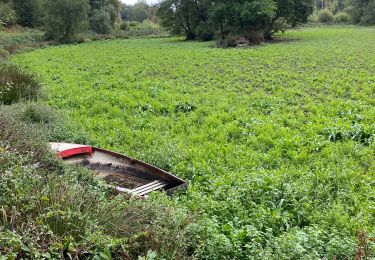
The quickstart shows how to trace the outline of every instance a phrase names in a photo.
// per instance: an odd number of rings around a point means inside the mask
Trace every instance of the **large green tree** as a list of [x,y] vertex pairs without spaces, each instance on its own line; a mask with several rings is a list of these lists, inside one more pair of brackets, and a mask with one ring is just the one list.
[[[275,15],[277,11],[277,6],[273,0],[237,0],[230,2],[223,0],[215,1],[213,6],[215,10],[212,16],[216,20],[220,20],[214,16],[219,15],[219,18],[224,19],[226,27],[230,26],[229,27],[231,32],[239,33],[244,36],[250,33],[264,30],[272,20]],[[216,4],[218,7],[216,10]]]
[[266,38],[271,38],[273,34],[280,28],[280,21],[290,26],[294,26],[301,22],[306,22],[308,17],[313,12],[313,0],[234,0],[230,1],[226,0],[164,0],[160,5],[158,13],[164,26],[168,28],[175,33],[184,32],[187,39],[194,39],[200,34],[205,31],[219,32],[219,35],[223,38],[230,34],[235,34],[246,38],[261,34]]
[[51,1],[47,0],[44,5],[45,15],[45,20],[44,18],[46,34],[48,38],[58,40],[64,42],[70,42],[75,40],[78,33],[85,31],[88,27],[89,0],[55,0]]
[[[186,39],[191,40],[196,38],[195,30],[199,24],[202,19],[200,12],[202,6],[206,4],[206,1],[192,0],[164,0],[160,5],[158,11],[158,15],[161,19],[162,25],[169,29],[173,33],[179,33],[183,31],[186,37]],[[206,13],[204,16],[207,17]]]
[[273,34],[277,32],[280,29],[286,29],[280,27],[280,20],[284,27],[288,26],[295,27],[299,23],[306,23],[309,16],[313,11],[313,7],[314,3],[312,0],[273,0],[277,6],[277,10],[271,20],[268,26],[264,32],[264,37],[267,39],[271,39]]
[[114,26],[116,22],[119,18],[121,8],[121,4],[119,0],[89,0],[90,7],[89,16],[89,24],[90,30],[99,33],[109,33]]

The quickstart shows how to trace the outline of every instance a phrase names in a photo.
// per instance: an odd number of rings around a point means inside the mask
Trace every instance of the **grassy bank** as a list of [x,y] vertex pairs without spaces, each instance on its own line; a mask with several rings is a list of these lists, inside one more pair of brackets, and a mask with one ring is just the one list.
[[10,55],[19,51],[22,49],[31,50],[34,48],[40,47],[42,44],[43,32],[36,30],[17,28],[17,29],[6,31],[0,31],[0,61],[7,59]]
[[59,46],[16,56],[12,60],[37,73],[50,92],[49,105],[67,111],[74,122],[86,131],[94,144],[130,155],[157,165],[190,181],[188,193],[174,199],[175,208],[189,208],[190,212],[199,212],[200,218],[192,227],[194,231],[189,239],[189,249],[199,258],[243,259],[247,257],[284,259],[308,257],[313,258],[353,258],[357,254],[369,254],[374,245],[370,238],[375,236],[374,202],[375,192],[373,181],[375,170],[374,157],[375,113],[374,108],[375,56],[373,27],[322,27],[286,32],[283,43],[267,45],[255,48],[227,50],[212,48],[210,43],[182,42],[172,39],[154,39],[118,40],[89,43],[77,46]]

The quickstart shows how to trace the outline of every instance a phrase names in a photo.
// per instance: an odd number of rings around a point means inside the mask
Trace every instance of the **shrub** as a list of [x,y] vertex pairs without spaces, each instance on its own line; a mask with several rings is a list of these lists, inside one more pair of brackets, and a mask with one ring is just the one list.
[[111,22],[111,18],[109,13],[103,9],[96,9],[98,10],[94,10],[92,15],[90,19],[90,29],[95,32],[101,34],[108,34],[111,32],[112,28]]
[[9,55],[9,52],[7,50],[1,49],[0,50],[0,62],[2,60],[6,60]]
[[129,26],[128,22],[122,22],[120,25],[120,30],[124,31],[128,31],[129,30]]
[[318,21],[321,23],[332,23],[334,18],[332,12],[328,9],[323,9],[318,12]]
[[23,100],[36,100],[40,96],[41,86],[35,75],[26,72],[14,65],[2,64],[0,67],[0,104],[11,104]]
[[338,12],[338,13],[334,15],[334,22],[337,23],[348,23],[350,20],[350,18],[348,14],[344,12]]
[[[55,170],[60,169],[55,167],[58,165],[55,159],[51,156],[51,152],[46,143],[43,142],[41,138],[35,130],[35,128],[31,128],[30,125],[24,124],[19,121],[10,113],[5,110],[5,107],[0,107],[0,151],[4,152],[4,149],[9,152],[11,157],[22,157],[21,163],[33,165],[40,170],[44,169]],[[10,169],[5,165],[9,165],[10,162],[0,161],[0,174]],[[0,159],[5,157],[0,156]]]
[[8,115],[17,121],[31,126],[40,138],[46,141],[60,141],[74,143],[88,143],[90,142],[83,130],[77,127],[68,120],[66,115],[60,111],[56,111],[48,106],[41,104],[29,102],[31,103],[19,103],[9,106],[2,107],[2,110]]
[[123,36],[144,36],[155,35],[160,34],[160,28],[158,24],[156,24],[149,20],[145,20],[141,23],[134,21],[132,21],[128,23],[128,28],[127,32],[123,31]]
[[282,32],[284,34],[286,30],[291,28],[291,27],[288,23],[288,21],[284,18],[280,18],[275,21],[273,32],[274,33]]
[[3,26],[10,26],[16,24],[16,15],[10,4],[11,3],[8,3],[0,2],[0,25]]
[[136,21],[132,21],[130,22],[129,23],[129,27],[136,27],[141,23]]
[[313,14],[309,16],[308,21],[310,23],[317,23],[319,22],[319,18],[318,13],[314,12]]

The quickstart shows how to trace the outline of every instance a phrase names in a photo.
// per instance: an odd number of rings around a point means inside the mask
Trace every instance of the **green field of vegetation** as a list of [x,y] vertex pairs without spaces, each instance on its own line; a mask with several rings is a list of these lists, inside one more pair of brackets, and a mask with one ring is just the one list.
[[178,38],[117,40],[85,43],[80,45],[63,45],[12,56],[12,61],[37,74],[49,94],[48,105],[66,112],[75,124],[86,134],[93,145],[114,150],[159,166],[189,181],[189,189],[172,199],[175,208],[187,209],[197,220],[189,227],[188,252],[199,258],[214,259],[276,258],[280,259],[351,258],[358,254],[358,248],[374,248],[371,238],[375,237],[375,47],[375,27],[320,27],[288,31],[277,44],[264,44],[257,47],[225,49],[214,48],[212,42],[185,42]]
[[22,31],[8,32],[0,31],[0,47],[4,47],[12,45],[29,43],[31,42],[35,42],[41,40],[43,33],[37,30],[24,30],[26,31]]

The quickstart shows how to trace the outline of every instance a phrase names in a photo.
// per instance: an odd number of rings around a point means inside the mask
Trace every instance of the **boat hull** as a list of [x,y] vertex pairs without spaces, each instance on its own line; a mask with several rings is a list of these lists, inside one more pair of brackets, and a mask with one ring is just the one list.
[[91,169],[95,172],[96,176],[104,179],[112,185],[119,191],[139,196],[146,196],[153,191],[164,191],[169,195],[173,194],[175,191],[183,189],[187,186],[186,182],[170,173],[159,168],[139,160],[117,153],[100,148],[83,145],[60,143],[51,143],[52,149],[57,152],[60,157],[68,164],[82,165]]

